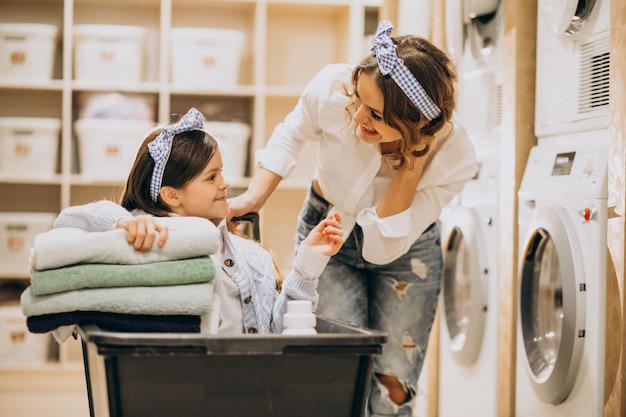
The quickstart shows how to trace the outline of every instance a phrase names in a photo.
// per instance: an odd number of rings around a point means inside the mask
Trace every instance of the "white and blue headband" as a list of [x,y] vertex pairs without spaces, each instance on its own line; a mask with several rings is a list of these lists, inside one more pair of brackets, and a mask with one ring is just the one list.
[[148,149],[150,154],[154,160],[155,164],[152,174],[150,186],[150,194],[152,201],[156,203],[161,189],[163,176],[166,165],[171,152],[173,140],[175,135],[189,131],[204,129],[204,124],[205,118],[198,110],[192,108],[176,123],[165,127],[155,139],[148,144]]
[[372,46],[371,50],[375,53],[381,73],[384,75],[389,75],[402,90],[417,108],[429,121],[434,119],[441,114],[441,110],[432,100],[418,81],[397,55],[396,48],[389,35],[394,29],[392,23],[386,20],[382,20],[379,25],[376,33],[372,40]]

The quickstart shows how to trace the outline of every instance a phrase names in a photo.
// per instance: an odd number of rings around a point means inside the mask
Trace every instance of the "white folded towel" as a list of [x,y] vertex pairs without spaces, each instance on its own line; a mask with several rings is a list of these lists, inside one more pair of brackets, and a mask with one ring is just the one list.
[[168,238],[162,249],[157,246],[156,239],[151,250],[147,252],[138,252],[126,241],[127,231],[123,229],[119,229],[103,232],[88,232],[82,229],[66,227],[57,228],[37,235],[31,253],[30,260],[31,268],[37,270],[52,269],[80,263],[132,264],[141,264],[164,261],[192,258],[200,256],[212,255],[218,251],[220,246],[220,233],[216,226],[209,220],[197,217],[164,217],[156,220],[168,226]]
[[124,287],[85,289],[40,296],[33,295],[30,285],[21,295],[21,306],[22,312],[26,317],[58,313],[81,311],[95,311],[130,314],[163,315],[190,315],[201,316],[210,312],[213,294],[213,283],[208,283],[151,287]]

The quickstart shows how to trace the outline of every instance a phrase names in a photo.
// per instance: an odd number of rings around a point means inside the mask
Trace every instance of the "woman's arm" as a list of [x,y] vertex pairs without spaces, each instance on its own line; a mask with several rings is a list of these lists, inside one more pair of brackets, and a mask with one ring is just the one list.
[[421,169],[419,177],[407,178],[408,170],[396,174],[383,197],[376,207],[363,209],[357,216],[357,222],[362,228],[364,237],[362,254],[365,260],[378,265],[390,263],[406,253],[411,246],[428,227],[439,218],[442,209],[461,191],[465,185],[475,174],[478,167],[473,146],[469,137],[462,128],[455,128],[453,135],[441,144],[435,156],[429,160],[427,170]]
[[227,218],[229,219],[235,216],[240,216],[252,212],[258,212],[282,180],[283,178],[277,174],[261,167],[258,167],[251,181],[247,190],[243,193],[235,197],[228,199],[228,211]]
[[347,100],[340,80],[349,78],[351,71],[351,66],[344,64],[333,64],[325,67],[317,73],[307,85],[293,110],[275,127],[265,147],[256,152],[257,167],[252,180],[248,188],[243,194],[229,199],[229,210],[226,218],[243,215],[250,212],[258,212],[282,180],[288,177],[296,165],[299,157],[309,142],[319,142],[322,138],[322,130],[320,126],[320,109],[333,105],[337,107],[327,111],[338,112],[343,117],[345,104],[330,100],[331,95],[338,95],[343,99]]

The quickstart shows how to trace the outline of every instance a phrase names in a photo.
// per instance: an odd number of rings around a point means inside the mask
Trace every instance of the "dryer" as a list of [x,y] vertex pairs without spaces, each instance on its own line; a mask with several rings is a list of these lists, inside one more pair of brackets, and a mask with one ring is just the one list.
[[603,415],[604,399],[605,318],[607,251],[606,237],[607,217],[607,184],[608,128],[540,139],[531,150],[519,192],[519,228],[520,242],[516,378],[516,416],[521,417],[599,417]]
[[475,416],[488,417],[497,415],[498,300],[498,208],[499,142],[496,138],[488,142],[484,141],[475,145],[480,169],[476,175],[466,186],[455,202],[444,209],[441,217],[444,248],[444,264],[441,311],[439,387],[439,417]]
[[459,76],[455,119],[465,128],[474,141],[479,141],[489,137],[500,128],[502,113],[503,49],[502,44],[504,40],[503,19],[504,9],[502,0],[446,0],[446,28],[448,40],[448,51],[456,63]]
[[610,0],[538,0],[537,21],[536,96],[535,117],[535,136],[540,137],[577,131],[602,129],[608,125],[609,112],[610,12]]

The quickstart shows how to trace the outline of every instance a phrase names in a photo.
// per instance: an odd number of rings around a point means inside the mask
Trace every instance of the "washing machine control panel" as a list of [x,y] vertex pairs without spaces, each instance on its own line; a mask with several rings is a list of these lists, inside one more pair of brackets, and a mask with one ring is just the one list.
[[586,142],[562,142],[557,145],[540,143],[531,149],[520,190],[521,194],[531,189],[534,199],[541,195],[553,200],[566,196],[570,198],[607,198],[607,185],[608,151],[607,147],[593,140]]

